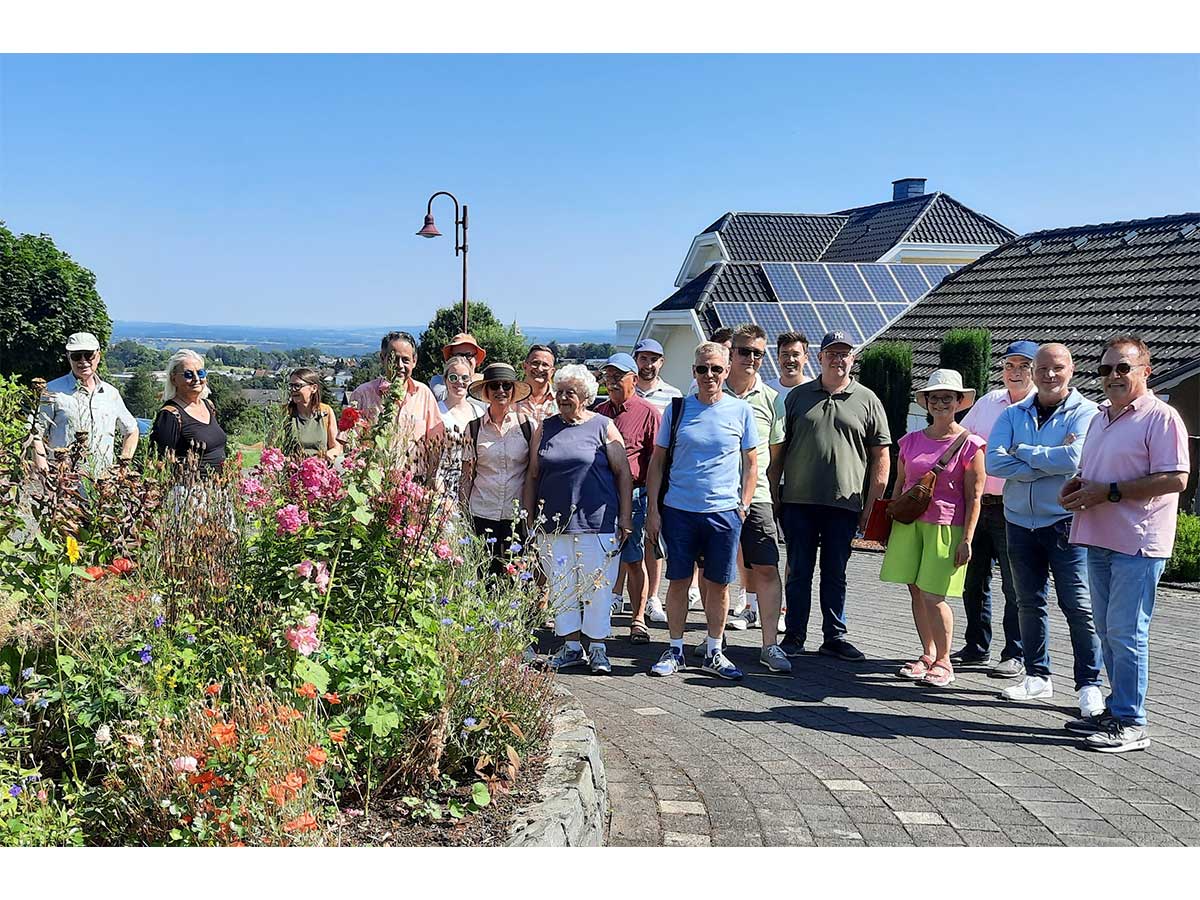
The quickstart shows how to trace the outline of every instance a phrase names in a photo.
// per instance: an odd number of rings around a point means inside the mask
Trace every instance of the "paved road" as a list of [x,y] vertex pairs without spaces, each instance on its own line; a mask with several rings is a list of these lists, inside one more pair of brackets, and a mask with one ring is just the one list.
[[[774,675],[757,663],[758,631],[730,632],[730,656],[748,675],[736,685],[693,670],[667,679],[651,679],[645,672],[665,647],[666,627],[653,627],[654,643],[636,648],[622,637],[607,644],[615,671],[608,679],[577,670],[559,676],[598,724],[612,794],[611,845],[1200,845],[1200,595],[1164,590],[1160,595],[1152,636],[1150,720],[1154,744],[1147,751],[1116,755],[1082,752],[1061,725],[1077,711],[1064,618],[1053,608],[1051,646],[1057,693],[1053,701],[1005,705],[995,697],[1000,683],[979,670],[960,670],[953,688],[939,691],[904,682],[893,675],[899,664],[913,656],[915,638],[906,592],[877,580],[882,556],[857,552],[850,563],[849,635],[869,659],[856,665],[809,654],[797,659],[791,676]],[[691,613],[688,651],[703,635],[699,613]],[[809,639],[820,634],[816,608]]]

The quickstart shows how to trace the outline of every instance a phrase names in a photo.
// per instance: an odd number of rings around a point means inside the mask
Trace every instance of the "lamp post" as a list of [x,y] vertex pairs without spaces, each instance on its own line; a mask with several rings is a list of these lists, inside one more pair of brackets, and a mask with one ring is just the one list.
[[432,201],[442,195],[449,197],[455,204],[455,256],[462,256],[462,332],[468,332],[467,257],[467,239],[468,213],[466,204],[461,205],[454,195],[446,191],[437,191],[429,199],[423,227],[416,234],[423,237],[432,238],[441,236],[441,232],[436,227],[432,213]]

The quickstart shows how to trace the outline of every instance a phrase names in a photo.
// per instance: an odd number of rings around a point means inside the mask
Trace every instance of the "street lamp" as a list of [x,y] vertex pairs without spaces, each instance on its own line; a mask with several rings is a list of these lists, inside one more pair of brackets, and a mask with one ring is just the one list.
[[415,234],[428,238],[440,237],[441,233],[436,227],[432,213],[432,201],[442,194],[453,200],[455,207],[455,256],[462,255],[462,332],[468,332],[467,260],[467,239],[468,213],[466,204],[461,205],[454,195],[446,191],[438,191],[429,198],[423,227]]

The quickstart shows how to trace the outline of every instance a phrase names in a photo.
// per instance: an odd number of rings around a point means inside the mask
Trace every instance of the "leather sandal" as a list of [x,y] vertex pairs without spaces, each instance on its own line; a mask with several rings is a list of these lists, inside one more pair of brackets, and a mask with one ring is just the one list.
[[630,628],[629,639],[632,644],[648,644],[650,641],[650,633],[644,623],[635,621],[631,624]]
[[936,661],[929,669],[926,675],[921,679],[921,683],[928,686],[939,687],[947,687],[956,680],[953,671],[948,665]]
[[910,680],[918,681],[924,678],[935,661],[927,655],[922,655],[918,660],[906,663],[898,670],[897,675],[898,677]]

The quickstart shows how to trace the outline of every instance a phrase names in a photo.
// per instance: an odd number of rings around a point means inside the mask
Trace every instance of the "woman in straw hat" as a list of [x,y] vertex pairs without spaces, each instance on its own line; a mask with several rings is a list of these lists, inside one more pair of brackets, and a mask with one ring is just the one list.
[[899,442],[898,466],[892,496],[894,501],[908,492],[932,471],[937,476],[926,509],[910,524],[894,521],[880,576],[882,581],[908,585],[914,619],[922,647],[921,658],[902,666],[897,675],[935,687],[945,687],[955,680],[949,656],[953,629],[953,614],[945,599],[949,596],[961,597],[985,480],[984,453],[985,441],[955,422],[955,415],[973,405],[976,390],[963,387],[961,373],[947,368],[932,372],[926,384],[915,392],[916,401],[930,415],[930,424],[924,429],[906,434]]

